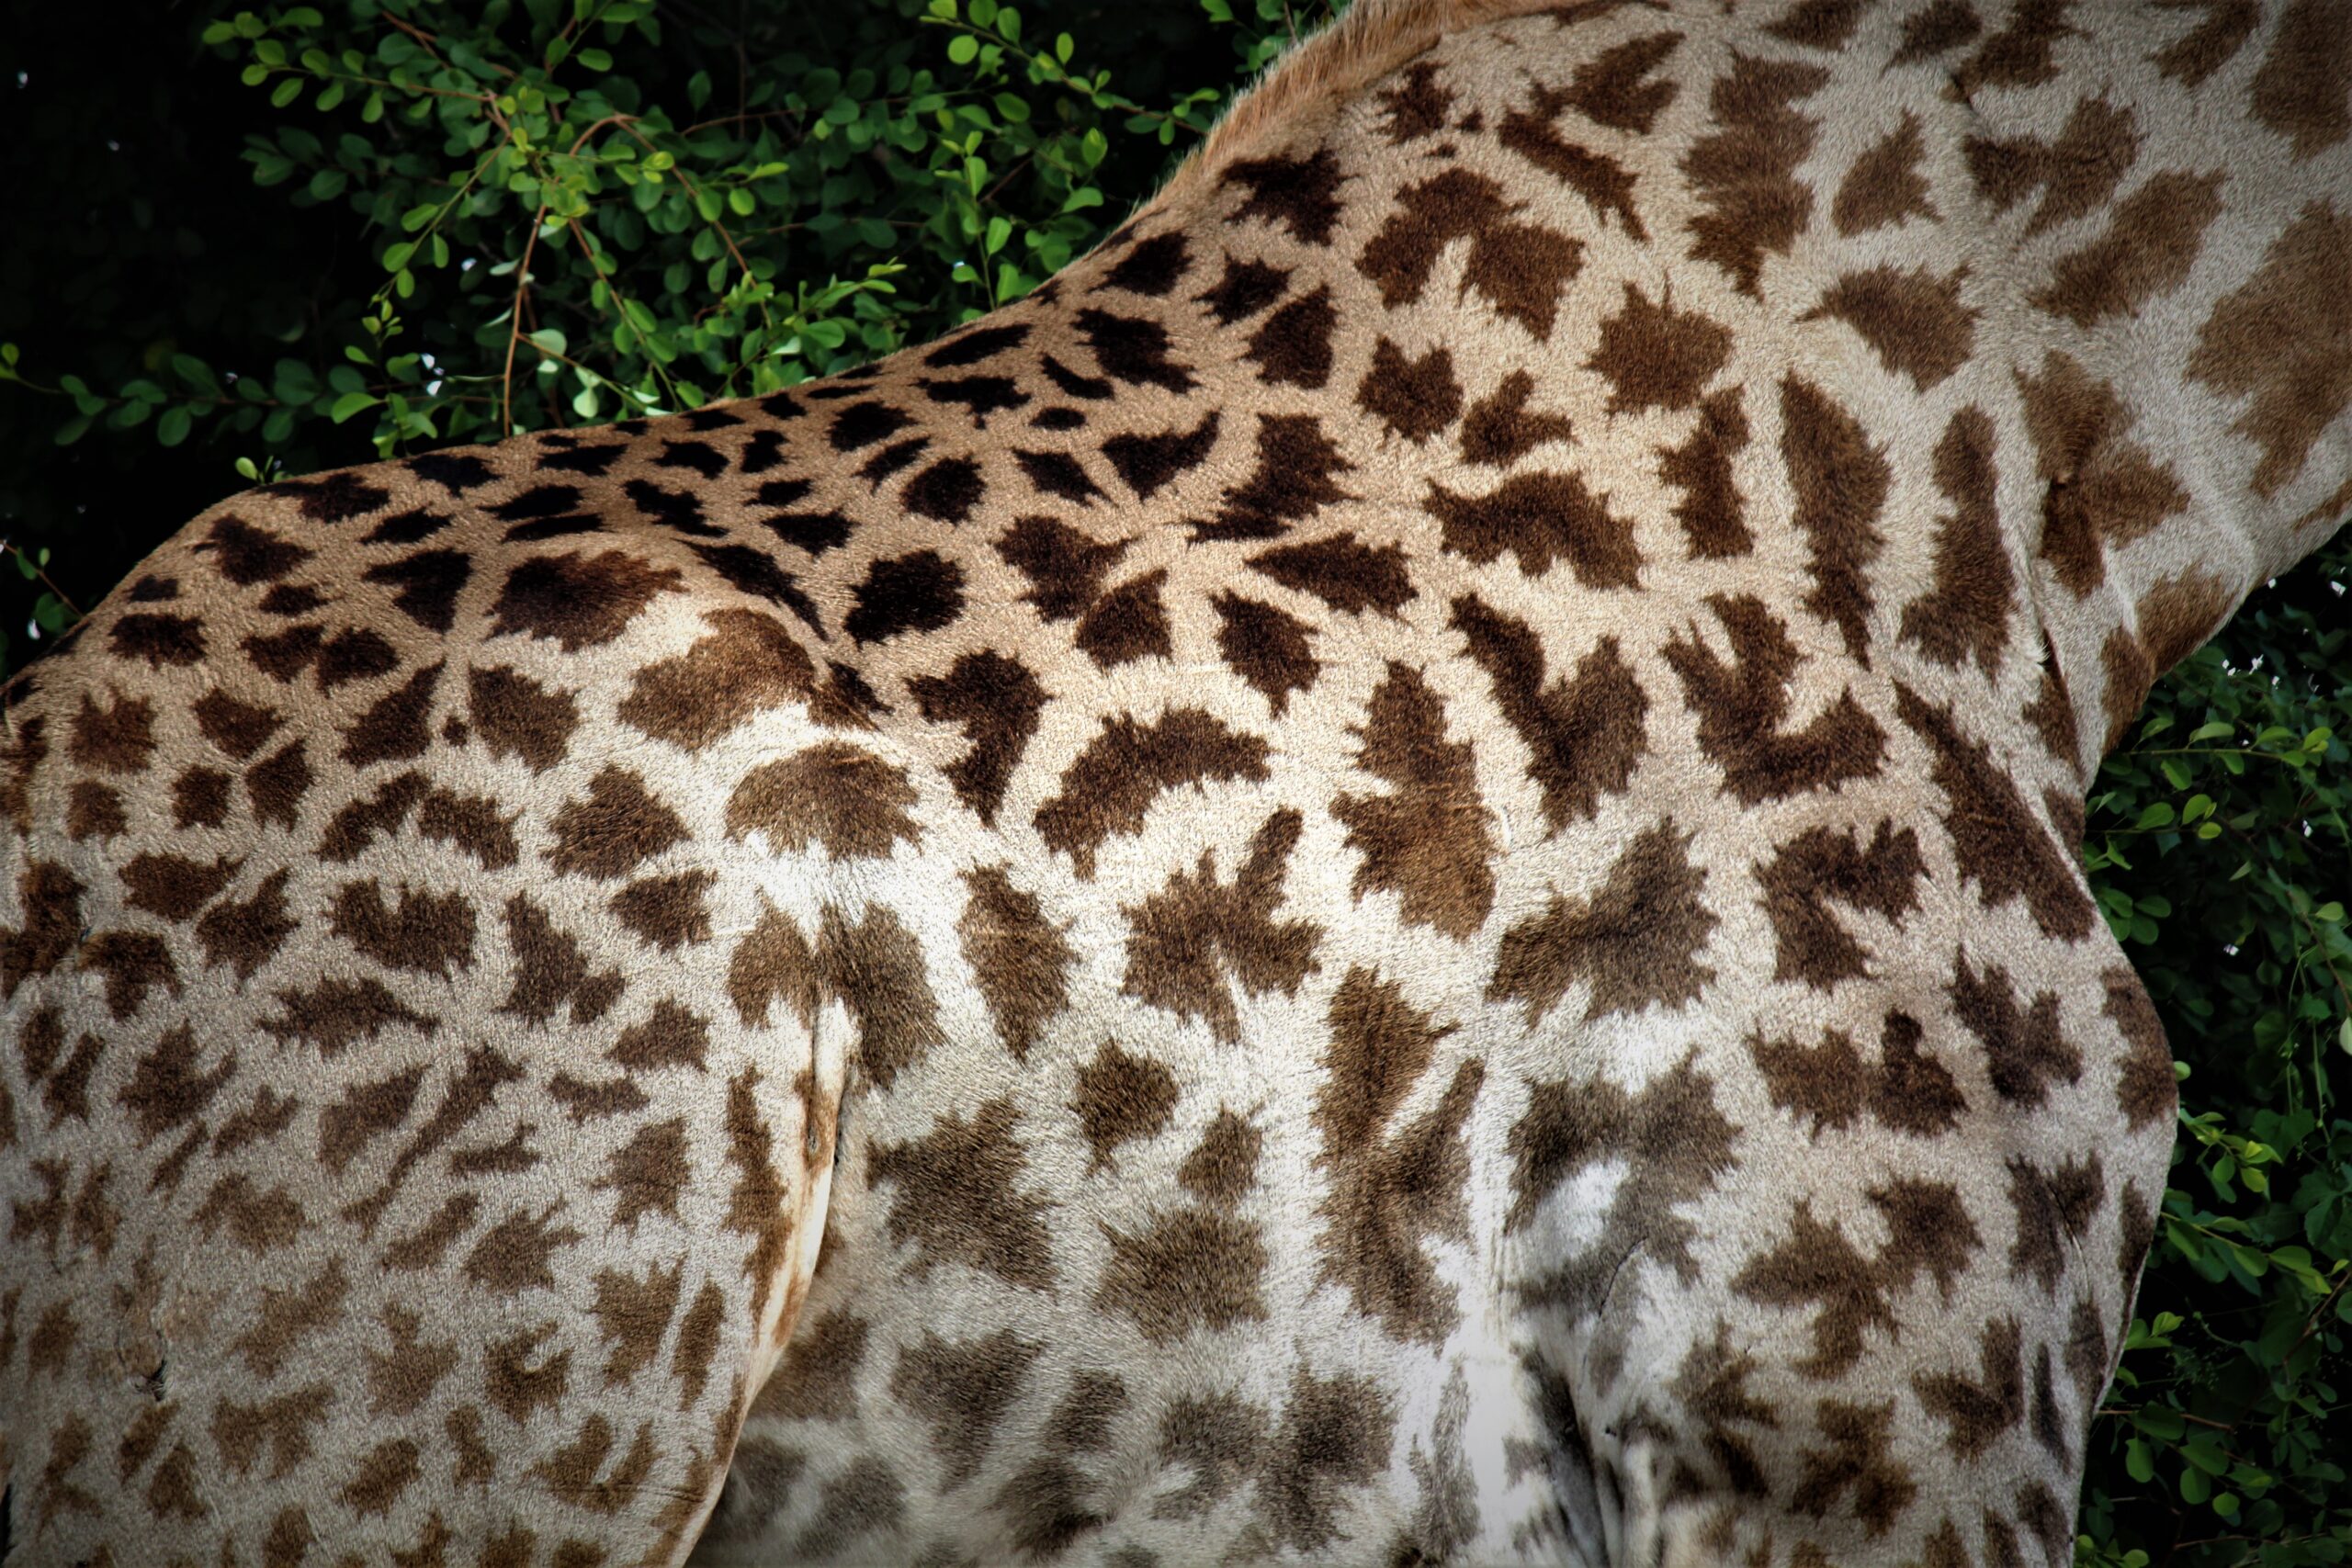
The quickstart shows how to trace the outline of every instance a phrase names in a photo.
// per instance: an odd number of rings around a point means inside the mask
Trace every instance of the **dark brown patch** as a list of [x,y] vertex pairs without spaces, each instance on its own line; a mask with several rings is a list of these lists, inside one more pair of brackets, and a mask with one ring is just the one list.
[[2177,1101],[2177,1086],[2165,1032],[2143,985],[2131,969],[2118,964],[2102,972],[2106,998],[2101,1013],[2115,1024],[2127,1047],[2119,1067],[2118,1103],[2134,1130],[2172,1120]]
[[1106,670],[1146,658],[1170,658],[1173,651],[1170,626],[1161,594],[1167,575],[1164,569],[1156,569],[1117,587],[1098,600],[1080,622],[1071,640],[1101,669]]
[[2044,194],[2020,233],[2028,239],[2051,227],[2086,216],[2107,203],[2137,160],[2142,142],[2131,108],[2114,107],[2103,97],[2079,100],[2054,141],[2028,136],[2004,141],[1972,137],[1962,144],[1973,184],[2000,210],[2007,211],[2038,186]]
[[1934,760],[1930,778],[1950,803],[1944,818],[1962,877],[1977,884],[1982,903],[1992,907],[2021,896],[2044,936],[2078,941],[2091,931],[2096,912],[2075,863],[2020,798],[2014,782],[1996,764],[1985,744],[1963,739],[1949,709],[1933,706],[1897,682],[1897,710],[1902,721],[1927,742]]
[[689,839],[685,825],[677,814],[646,789],[642,778],[634,772],[609,764],[591,779],[586,795],[568,801],[550,819],[554,846],[545,856],[549,868],[560,874],[580,874],[608,881],[628,875],[644,862]]
[[387,967],[447,977],[452,969],[471,967],[475,929],[473,905],[460,893],[440,895],[402,885],[396,904],[386,904],[380,884],[372,879],[345,884],[328,911],[333,932],[362,954]]
[[1621,656],[1615,637],[1603,637],[1578,662],[1574,675],[1544,684],[1545,660],[1541,642],[1532,626],[1490,610],[1473,595],[1455,599],[1449,625],[1464,635],[1471,658],[1489,675],[1498,706],[1531,752],[1530,773],[1541,791],[1546,819],[1553,831],[1596,814],[1600,796],[1623,791],[1646,744],[1647,697]]
[[1980,976],[1962,949],[1957,958],[1955,976],[1949,989],[1956,1019],[1983,1046],[1992,1087],[2004,1100],[2030,1109],[2041,1106],[2047,1100],[2051,1080],[2078,1081],[2082,1069],[2081,1054],[2060,1029],[2058,997],[2048,990],[2036,993],[2030,1006],[2020,1009],[2007,969],[1987,964]]
[[1212,408],[1188,431],[1172,428],[1150,434],[1123,433],[1102,442],[1102,454],[1139,500],[1148,500],[1181,476],[1203,466],[1213,450],[1222,423],[1218,412]]
[[1857,158],[1841,181],[1832,203],[1831,215],[1839,234],[1848,237],[1898,223],[1912,216],[1940,222],[1941,215],[1928,198],[1928,184],[1917,170],[1925,150],[1917,115],[1905,109],[1898,127]]
[[[1892,1456],[1894,1403],[1863,1405],[1826,1399],[1816,1406],[1816,1421],[1829,1447],[1802,1452],[1803,1469],[1789,1505],[1798,1513],[1815,1518],[1824,1518],[1851,1492],[1850,1508],[1870,1540],[1883,1535],[1909,1507],[1919,1489],[1909,1470]],[[1821,1556],[1815,1568],[1829,1568],[1830,1560]],[[1801,1548],[1793,1561],[1804,1562],[1804,1551]]]
[[1285,226],[1295,237],[1311,245],[1328,245],[1340,214],[1338,189],[1344,177],[1331,151],[1319,148],[1308,157],[1272,157],[1235,163],[1223,173],[1219,183],[1227,188],[1238,184],[1250,187],[1250,195],[1234,212],[1232,221],[1259,218]]
[[1968,0],[1934,0],[1905,20],[1901,43],[1889,63],[1898,66],[1928,60],[1973,39],[1981,31],[1982,22]]
[[865,580],[854,590],[856,602],[842,622],[845,630],[859,644],[881,642],[910,633],[932,633],[952,624],[963,613],[965,573],[960,564],[925,548],[893,558],[876,559],[869,565]]
[[1167,1068],[1150,1058],[1129,1055],[1114,1041],[1105,1041],[1091,1063],[1078,1068],[1069,1109],[1077,1115],[1091,1151],[1088,1175],[1113,1167],[1112,1153],[1121,1143],[1154,1137],[1166,1129],[1180,1096],[1176,1080]]
[[1414,595],[1402,547],[1393,542],[1376,547],[1362,543],[1351,531],[1306,543],[1264,549],[1248,558],[1250,568],[1295,591],[1314,595],[1341,613],[1357,614],[1371,608],[1392,615]]
[[1432,479],[1425,508],[1442,522],[1445,547],[1485,566],[1508,550],[1515,554],[1521,570],[1532,577],[1542,576],[1558,559],[1566,559],[1581,586],[1590,589],[1637,587],[1641,556],[1634,542],[1632,521],[1609,512],[1605,496],[1595,497],[1577,473],[1517,473],[1483,497],[1457,495]]
[[1918,908],[1917,883],[1927,873],[1916,833],[1908,828],[1895,833],[1890,821],[1881,821],[1867,846],[1858,840],[1852,829],[1810,828],[1781,846],[1755,873],[1777,943],[1775,980],[1798,980],[1820,990],[1871,974],[1867,951],[1833,916],[1826,905],[1833,901],[1899,924],[1903,916]]
[[[697,752],[758,714],[792,702],[812,700],[816,692],[816,672],[810,659],[783,621],[748,607],[706,611],[703,623],[710,629],[684,653],[639,668],[616,712],[623,721],[650,736]],[[526,694],[516,685],[504,690],[507,742],[537,770],[539,755],[561,755],[564,740],[577,721],[577,710],[568,694],[547,697],[535,687]],[[482,699],[477,688],[477,713]]]
[[2132,315],[2151,299],[2181,286],[2202,249],[2206,231],[2222,209],[2221,187],[2225,176],[2221,171],[2201,175],[2169,169],[2151,176],[2133,194],[2114,205],[2108,230],[2089,243],[2057,259],[2049,283],[2028,297],[2037,308],[2086,328],[2110,315]]
[[1796,500],[1795,525],[1807,536],[1814,587],[1804,601],[1805,607],[1838,627],[1849,653],[1869,666],[1867,619],[1873,607],[1867,577],[1870,566],[1883,551],[1884,540],[1877,526],[1891,483],[1891,471],[1882,449],[1871,446],[1862,424],[1819,389],[1792,376],[1781,384],[1782,455]]
[[1097,1311],[1125,1313],[1150,1343],[1163,1346],[1204,1328],[1213,1332],[1267,1318],[1261,1279],[1271,1259],[1257,1224],[1229,1215],[1195,1209],[1182,1209],[1157,1215],[1144,1231],[1128,1235],[1105,1224],[1101,1227],[1112,1250],[1091,1303]]
[[1178,1183],[1202,1201],[1223,1208],[1236,1205],[1257,1182],[1258,1163],[1263,1148],[1264,1133],[1229,1110],[1221,1110],[1178,1170]]
[[2252,81],[2251,106],[2256,118],[2293,143],[2293,157],[2301,162],[2352,136],[2352,11],[2336,0],[2290,0],[2279,19],[2268,51]]
[[1632,200],[1636,176],[1617,159],[1566,140],[1558,133],[1554,124],[1562,110],[1575,102],[1576,89],[1539,85],[1535,87],[1529,109],[1507,111],[1496,131],[1498,142],[1566,185],[1584,199],[1597,221],[1615,215],[1634,241],[1645,242],[1648,236]]
[[1545,442],[1572,440],[1574,427],[1566,416],[1529,412],[1526,405],[1534,389],[1534,378],[1525,370],[1514,370],[1506,376],[1492,393],[1471,407],[1464,423],[1460,446],[1464,461],[1490,467],[1506,467]]
[[1581,268],[1582,243],[1540,226],[1515,221],[1498,183],[1467,169],[1456,166],[1402,190],[1397,208],[1360,255],[1358,269],[1379,287],[1384,305],[1392,310],[1419,301],[1442,252],[1453,241],[1468,238],[1471,249],[1464,264],[1463,290],[1482,293],[1499,313],[1518,321],[1537,339],[1549,339],[1560,294]]
[[2133,418],[2109,384],[2093,379],[2073,357],[2054,353],[2046,355],[2040,377],[2018,373],[2027,426],[2036,449],[2038,472],[2045,482],[2040,553],[2060,583],[2079,598],[2105,581],[2108,551],[2144,536],[2166,518],[2187,510],[2190,500],[2168,464],[2159,464],[2143,446],[2124,439]]
[[630,883],[610,899],[608,906],[621,924],[639,939],[666,953],[683,946],[710,941],[713,930],[705,897],[718,879],[716,871],[697,870],[667,876],[641,878]]
[[1260,415],[1256,432],[1256,462],[1249,479],[1227,490],[1216,517],[1192,525],[1195,539],[1252,539],[1275,537],[1286,532],[1290,524],[1308,518],[1327,505],[1351,498],[1334,483],[1335,476],[1353,469],[1314,414]]
[[888,857],[897,842],[921,843],[921,831],[905,809],[917,804],[918,794],[900,770],[863,749],[842,741],[826,739],[782,760],[760,765],[744,775],[729,796],[725,820],[731,840],[762,831],[774,848],[797,852],[819,841],[834,859]]
[[997,1024],[1001,1038],[1016,1060],[1025,1062],[1046,1023],[1060,1012],[1068,1001],[1068,976],[1077,957],[1060,929],[1047,920],[1035,896],[1013,886],[1005,866],[973,868],[963,873],[968,898],[956,925],[964,956]]
[[510,571],[492,607],[492,636],[521,635],[557,641],[567,654],[606,643],[619,637],[637,615],[660,594],[684,591],[683,574],[674,568],[658,567],[635,555],[616,548],[587,558],[577,552],[529,558]]
[[609,1155],[605,1172],[592,1184],[592,1190],[614,1191],[611,1225],[634,1228],[641,1215],[655,1212],[677,1220],[679,1199],[693,1173],[683,1117],[640,1126],[625,1145]]
[[1661,651],[1698,716],[1700,748],[1723,769],[1726,784],[1743,803],[1752,805],[1804,791],[1828,788],[1847,779],[1877,776],[1885,750],[1885,734],[1847,690],[1801,730],[1788,733],[1789,679],[1798,663],[1798,653],[1784,627],[1757,598],[1711,595],[1706,604],[1723,624],[1734,661],[1726,666],[1696,634],[1671,637]]
[[1261,323],[1245,345],[1244,355],[1260,366],[1260,379],[1270,384],[1289,384],[1310,389],[1321,389],[1329,379],[1333,362],[1332,335],[1339,321],[1328,285],[1286,302]]
[[1397,85],[1382,90],[1376,96],[1384,110],[1382,131],[1391,146],[1398,146],[1441,132],[1455,96],[1437,83],[1438,66],[1425,59],[1408,67]]
[[1039,616],[1049,623],[1072,619],[1083,613],[1098,595],[1102,580],[1128,550],[1128,540],[1099,544],[1079,530],[1047,516],[1019,517],[994,544],[998,554],[1027,578],[1032,587],[1023,598],[1035,606]]
[[1012,775],[1037,727],[1046,694],[1033,673],[1016,659],[991,649],[961,654],[944,677],[916,677],[907,685],[926,722],[959,724],[970,743],[969,751],[944,771],[959,798],[986,825],[992,825]]
[[1972,404],[1955,412],[1933,454],[1935,482],[1953,509],[1938,520],[1934,586],[1904,608],[1900,634],[1939,662],[1951,666],[1971,657],[1988,680],[1997,676],[2007,642],[2007,624],[2016,602],[2016,585],[1997,509],[1994,429],[1990,418]]
[[1299,812],[1285,808],[1270,816],[1252,840],[1250,852],[1229,884],[1217,881],[1213,852],[1204,851],[1196,871],[1171,873],[1163,890],[1123,909],[1130,923],[1124,992],[1188,1021],[1205,1018],[1216,1039],[1229,1044],[1240,1040],[1239,1019],[1227,976],[1249,994],[1292,993],[1313,968],[1321,929],[1311,921],[1277,921],[1272,913],[1281,902],[1287,861],[1304,828]]
[[1162,793],[1181,785],[1238,779],[1262,784],[1268,777],[1266,742],[1259,737],[1235,732],[1202,709],[1178,707],[1148,725],[1124,715],[1111,719],[1062,774],[1058,794],[1036,811],[1035,823],[1048,848],[1069,854],[1081,876],[1092,876],[1095,854],[1108,837],[1139,832],[1149,807]]
[[498,1010],[541,1025],[568,1005],[571,1023],[583,1026],[603,1017],[618,1000],[626,985],[617,968],[593,975],[579,940],[560,927],[527,895],[516,894],[508,898],[503,913],[513,961],[511,989]]
[[1728,360],[1732,342],[1730,331],[1704,315],[1675,310],[1669,299],[1655,303],[1631,283],[1626,283],[1621,310],[1601,321],[1597,349],[1586,366],[1610,380],[1611,390],[1607,406],[1610,413],[1649,409],[1680,410],[1696,406],[1707,384]]
[[995,1098],[977,1107],[968,1120],[953,1112],[940,1114],[926,1137],[899,1145],[874,1142],[868,1166],[870,1186],[894,1186],[886,1227],[893,1242],[915,1246],[912,1267],[918,1273],[949,1261],[995,1274],[1013,1286],[1051,1291],[1056,1276],[1044,1214],[1051,1206],[1047,1201],[1015,1190],[1028,1159],[1012,1134],[1020,1116],[1009,1100]]
[[1514,924],[1503,937],[1487,998],[1523,1000],[1532,1028],[1579,978],[1590,983],[1583,1017],[1588,1021],[1611,1013],[1639,1013],[1655,1003],[1676,1009],[1697,998],[1715,971],[1697,959],[1719,920],[1699,897],[1707,874],[1688,862],[1688,838],[1662,821],[1638,833],[1590,898],[1569,899],[1555,892],[1545,911]]
[[987,1455],[1001,1418],[1012,1406],[1044,1346],[1001,1329],[991,1335],[960,1343],[949,1342],[927,1328],[920,1343],[901,1349],[888,1385],[893,1397],[929,1424],[933,1448],[945,1461],[944,1482],[951,1489],[976,1475]]
[[1955,71],[1952,83],[1964,102],[1982,86],[2029,87],[2043,85],[2055,77],[2059,70],[2052,57],[2055,45],[2065,38],[2085,36],[2064,18],[2075,0],[2018,0],[2005,28],[1986,38],[1977,51]]
[[71,724],[66,755],[79,766],[119,775],[134,775],[145,772],[155,745],[153,735],[154,708],[149,700],[109,691],[107,705],[102,708],[87,691],[81,694],[80,705]]
[[1471,744],[1447,742],[1443,704],[1413,668],[1392,660],[1370,700],[1356,761],[1363,770],[1393,786],[1388,795],[1339,795],[1330,809],[1349,828],[1346,843],[1362,854],[1351,888],[1357,899],[1374,889],[1396,893],[1405,922],[1434,928],[1461,942],[1482,927],[1494,900],[1492,817],[1479,794]]
[[209,866],[177,855],[143,852],[132,858],[118,874],[125,890],[126,907],[153,913],[170,922],[185,921],[195,915],[234,877],[243,862],[216,856]]
[[1889,373],[1906,375],[1922,392],[1941,383],[1970,358],[1976,311],[1961,301],[1965,265],[1940,278],[1923,266],[1905,272],[1882,265],[1842,275],[1800,321],[1831,318],[1844,321],[1870,345]]
[[1310,688],[1320,669],[1307,639],[1312,627],[1275,607],[1227,590],[1210,603],[1219,616],[1218,650],[1229,668],[1267,698],[1275,716],[1285,713],[1290,693]]
[[2196,10],[2204,13],[2203,20],[2194,28],[2148,58],[2164,74],[2194,90],[2233,58],[2258,27],[2262,14],[2257,0],[2156,0],[2160,8],[2167,10]]
[[1561,96],[1563,106],[1575,108],[1587,118],[1611,129],[1647,136],[1657,115],[1669,107],[1679,91],[1679,84],[1672,79],[1647,80],[1649,73],[1663,64],[1682,40],[1682,33],[1663,30],[1618,44],[1579,63]]
[[2251,394],[2253,400],[2231,427],[2261,447],[2262,457],[2253,474],[2256,493],[2269,498],[2299,476],[2322,433],[2352,403],[2352,213],[2339,212],[2331,201],[2315,199],[2267,249],[2260,271],[2217,305],[2201,328],[2188,375],[2233,397]]
[[1462,388],[1455,378],[1450,351],[1442,345],[1417,358],[1410,358],[1385,334],[1376,342],[1373,361],[1355,394],[1356,404],[1395,434],[1419,445],[1447,427],[1460,415],[1463,400]]
[[1791,106],[1825,86],[1831,74],[1826,67],[1755,59],[1735,53],[1732,72],[1712,84],[1708,107],[1718,130],[1696,141],[1679,165],[1708,210],[1689,221],[1695,242],[1689,254],[1721,268],[1741,292],[1761,299],[1759,279],[1767,253],[1784,255],[1810,219],[1814,194],[1793,173],[1814,150],[1819,127]]
[[230,898],[216,905],[197,922],[196,933],[209,967],[230,966],[242,986],[277,953],[299,925],[283,895],[290,875],[283,869],[270,873],[256,886],[251,897],[242,902]]

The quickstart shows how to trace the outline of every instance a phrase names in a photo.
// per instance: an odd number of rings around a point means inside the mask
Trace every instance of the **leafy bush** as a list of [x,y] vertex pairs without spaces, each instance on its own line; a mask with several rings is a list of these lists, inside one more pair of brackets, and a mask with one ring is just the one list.
[[[822,0],[724,25],[699,6],[634,0],[489,0],[466,17],[431,0],[349,0],[209,15],[186,42],[199,62],[183,80],[172,41],[94,30],[85,46],[112,63],[51,101],[27,140],[48,148],[46,190],[16,209],[55,243],[12,253],[0,277],[0,378],[19,383],[0,429],[0,518],[19,536],[0,581],[0,627],[57,630],[184,516],[235,482],[401,451],[763,393],[922,341],[1029,289],[1105,233],[1291,35],[1325,18],[1320,4],[1202,0],[1202,14],[1103,0]],[[2345,818],[2352,698],[2352,539],[2271,588],[2158,690],[2134,739],[2098,781],[2085,853],[2102,907],[2149,984],[2183,1065],[2182,1137],[2123,1371],[2092,1436],[2080,1561],[2102,1565],[2341,1562],[2352,1554],[2352,1421],[2336,1384],[2352,1372],[2352,1124],[2337,1085],[2352,1076],[2352,832]],[[115,516],[163,478],[185,504]],[[140,137],[145,183],[96,148]],[[198,212],[175,225],[162,215],[176,189]]]

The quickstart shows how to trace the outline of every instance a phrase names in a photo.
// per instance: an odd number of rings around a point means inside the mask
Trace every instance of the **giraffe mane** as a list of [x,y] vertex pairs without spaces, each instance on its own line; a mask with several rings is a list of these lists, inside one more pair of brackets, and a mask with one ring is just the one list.
[[1227,110],[1200,147],[1183,161],[1150,206],[1182,197],[1236,163],[1283,142],[1300,125],[1313,124],[1375,82],[1436,45],[1446,34],[1485,23],[1557,7],[1558,0],[1359,0],[1342,17],[1283,51]]

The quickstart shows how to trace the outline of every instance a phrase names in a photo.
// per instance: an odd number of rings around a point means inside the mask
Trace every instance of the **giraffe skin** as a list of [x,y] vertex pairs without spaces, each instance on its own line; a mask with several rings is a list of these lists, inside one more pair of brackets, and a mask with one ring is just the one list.
[[291,480],[227,501],[175,536],[0,703],[0,1462],[9,1563],[1202,1563],[2018,1564],[2068,1562],[2086,1425],[2110,1374],[2163,1188],[2176,1098],[2164,1036],[2074,857],[2087,779],[2159,675],[2352,506],[2352,24],[2343,0],[1564,6],[1369,0],[1289,60],[1125,230],[1036,293],[936,344],[763,400]]

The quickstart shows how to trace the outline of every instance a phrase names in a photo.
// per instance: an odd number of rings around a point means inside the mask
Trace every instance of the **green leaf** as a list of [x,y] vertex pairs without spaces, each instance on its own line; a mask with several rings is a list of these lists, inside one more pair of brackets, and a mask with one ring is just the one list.
[[187,404],[175,404],[164,410],[158,419],[156,428],[157,439],[162,446],[168,447],[175,446],[183,443],[190,432],[193,421],[192,412]]
[[380,400],[374,395],[362,391],[353,391],[345,394],[336,400],[330,412],[330,419],[338,425],[345,423],[354,415],[368,409],[379,406]]
[[967,65],[977,59],[979,50],[978,40],[971,34],[958,34],[950,40],[947,49],[947,55],[951,62],[959,65]]

